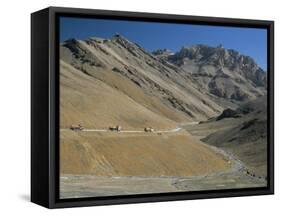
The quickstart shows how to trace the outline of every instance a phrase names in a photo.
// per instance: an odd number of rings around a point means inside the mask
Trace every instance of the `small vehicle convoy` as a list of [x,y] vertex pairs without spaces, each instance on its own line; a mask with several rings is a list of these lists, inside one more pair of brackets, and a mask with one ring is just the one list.
[[[83,124],[74,125],[76,124],[70,126],[70,130],[77,131],[83,131],[85,128],[81,125]],[[110,131],[121,132],[122,128],[120,125],[115,125],[117,126],[109,126],[108,129]],[[151,127],[146,127],[142,130],[145,132],[152,133],[156,131]],[[136,132],[134,131],[123,131],[126,132]],[[135,131],[138,132],[142,132],[140,131]],[[89,128],[88,131],[90,130]],[[94,129],[93,130],[94,132]]]

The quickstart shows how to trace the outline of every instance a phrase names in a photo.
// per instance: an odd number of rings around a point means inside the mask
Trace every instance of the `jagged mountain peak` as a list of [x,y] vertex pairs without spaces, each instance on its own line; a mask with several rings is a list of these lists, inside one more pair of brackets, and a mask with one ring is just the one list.
[[126,37],[121,34],[117,32],[112,36],[112,39],[120,39],[124,40],[129,41]]
[[116,33],[112,36],[111,41],[113,41],[118,43],[127,44],[134,45],[134,43],[132,42],[124,36],[118,33]]
[[211,64],[229,67],[230,68],[238,67],[242,69],[242,68],[246,66],[251,67],[256,69],[261,68],[257,64],[254,59],[249,56],[240,54],[237,50],[229,49],[224,48],[221,44],[217,46],[212,46],[201,44],[196,45],[188,46],[183,46],[179,52],[175,53],[175,55],[170,57],[169,59],[179,65],[183,64],[184,58],[187,58],[201,64]]
[[[218,72],[220,68],[224,68],[232,72],[233,75],[241,76],[247,80],[251,82],[256,86],[266,86],[267,84],[266,72],[256,63],[254,59],[249,56],[243,55],[237,51],[232,49],[227,49],[220,45],[214,47],[214,46],[199,44],[198,45],[186,46],[182,47],[180,51],[168,57],[168,61],[180,67],[184,68],[191,69],[193,74],[198,75],[202,75],[206,74],[206,72],[206,68],[209,67],[207,71],[214,71],[207,74],[211,74],[215,75],[214,70]],[[198,70],[188,66],[195,65],[200,68]],[[238,76],[237,79],[241,79]]]

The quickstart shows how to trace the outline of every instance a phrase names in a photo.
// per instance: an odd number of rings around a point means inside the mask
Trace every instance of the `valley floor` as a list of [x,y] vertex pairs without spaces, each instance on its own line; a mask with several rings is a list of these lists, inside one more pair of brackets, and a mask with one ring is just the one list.
[[61,191],[60,195],[62,199],[67,198],[97,197],[104,196],[143,194],[158,193],[188,191],[216,190],[225,189],[260,187],[266,187],[266,180],[254,178],[240,171],[233,173],[222,173],[215,175],[205,176],[183,177],[178,176],[168,177],[112,177],[90,176],[84,176],[66,175],[61,177],[60,184]]
[[[267,183],[265,178],[249,175],[243,163],[223,150],[202,142],[198,139],[207,134],[202,132],[202,126],[191,124],[178,126],[187,130],[174,131],[173,133],[119,133],[113,132],[105,133],[97,131],[85,131],[75,132],[67,130],[61,130],[61,163],[60,194],[61,198],[91,197],[136,194],[142,194],[172,192],[226,189],[257,187],[265,187]],[[195,128],[199,128],[201,133],[196,136]],[[218,127],[226,127],[223,125],[218,125]],[[192,132],[192,136],[188,131]],[[78,141],[80,145],[76,144]]]

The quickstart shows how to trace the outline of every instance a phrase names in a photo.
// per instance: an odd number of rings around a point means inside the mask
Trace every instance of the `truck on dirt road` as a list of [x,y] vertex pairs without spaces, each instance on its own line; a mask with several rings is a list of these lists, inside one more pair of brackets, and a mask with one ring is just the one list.
[[81,131],[85,128],[80,124],[76,125],[71,125],[70,128],[71,130],[76,131]]
[[115,131],[120,132],[122,128],[120,127],[122,126],[118,125],[116,126],[110,126],[109,129],[111,131]]
[[145,127],[144,130],[146,132],[154,132],[154,129],[151,127]]

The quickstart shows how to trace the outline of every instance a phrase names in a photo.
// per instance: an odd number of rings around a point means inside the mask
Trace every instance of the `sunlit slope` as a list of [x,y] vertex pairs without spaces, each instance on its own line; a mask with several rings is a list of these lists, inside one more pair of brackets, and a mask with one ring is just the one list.
[[[129,97],[145,106],[152,103],[161,103],[163,107],[152,111],[160,112],[173,120],[182,122],[200,120],[205,120],[216,115],[222,111],[224,107],[215,102],[214,97],[200,89],[194,79],[179,68],[167,62],[162,62],[136,44],[120,36],[115,36],[110,39],[104,39],[90,38],[86,40],[68,40],[61,44],[61,59],[81,71],[104,82],[113,88],[121,91]],[[175,113],[171,115],[171,110]]]
[[[73,124],[79,124],[79,123],[88,128],[107,128],[113,125],[120,125],[124,128],[142,129],[149,126],[157,128],[176,128],[176,123],[159,114],[155,113],[126,95],[101,81],[86,74],[61,61],[60,66],[60,124],[61,128],[68,128]],[[158,105],[154,102],[154,110]],[[159,105],[159,111],[163,108]],[[162,112],[166,112],[164,108]]]
[[183,133],[179,134],[164,134],[160,135],[154,134],[138,134],[98,133],[77,132],[69,131],[63,131],[61,134],[61,145],[60,152],[61,164],[60,168],[62,174],[83,174],[101,176],[186,176],[203,175],[223,171],[231,166],[222,155],[216,153],[208,147],[192,138],[187,134]]

